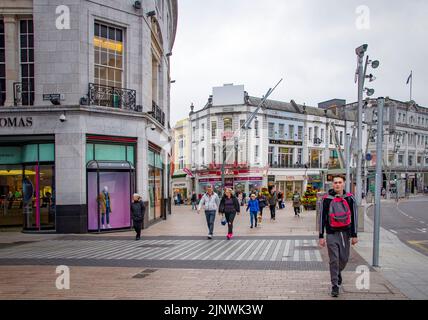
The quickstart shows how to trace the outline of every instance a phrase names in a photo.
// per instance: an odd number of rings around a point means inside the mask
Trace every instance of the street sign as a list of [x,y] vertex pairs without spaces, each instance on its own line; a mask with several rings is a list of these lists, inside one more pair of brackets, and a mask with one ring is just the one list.
[[366,154],[366,161],[371,161],[372,159],[372,155],[370,154]]
[[59,94],[43,94],[43,101],[50,101],[54,99],[61,100],[61,94],[57,93]]

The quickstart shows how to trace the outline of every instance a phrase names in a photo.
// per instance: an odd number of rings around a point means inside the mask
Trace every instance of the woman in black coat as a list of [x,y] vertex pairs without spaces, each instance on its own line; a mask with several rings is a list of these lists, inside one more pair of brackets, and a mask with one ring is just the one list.
[[145,211],[145,207],[141,199],[140,195],[134,193],[133,197],[133,201],[131,205],[131,214],[133,222],[133,225],[136,232],[136,240],[140,240],[141,235],[141,231],[144,218]]
[[219,209],[219,213],[224,214],[226,218],[226,220],[228,224],[228,230],[227,239],[230,240],[233,236],[233,222],[236,216],[236,214],[240,212],[240,205],[237,197],[232,194],[232,190],[228,187],[225,191],[225,193],[220,202]]

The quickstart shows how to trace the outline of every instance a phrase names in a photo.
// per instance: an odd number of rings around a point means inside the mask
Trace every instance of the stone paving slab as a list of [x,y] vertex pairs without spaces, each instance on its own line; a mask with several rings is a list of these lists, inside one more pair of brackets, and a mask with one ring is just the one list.
[[[142,278],[135,278],[135,275],[144,273],[145,267],[138,268],[70,267],[70,290],[57,290],[55,284],[57,276],[55,266],[0,266],[0,299],[88,299],[92,300],[105,299],[188,300],[196,299],[208,300],[212,299],[225,300],[271,300],[334,299],[329,296],[330,283],[329,273],[325,271],[294,271],[256,270],[220,270],[180,269],[160,269],[152,271]],[[381,300],[390,299],[407,299],[376,272],[370,272],[372,285],[370,290],[358,290],[354,288],[355,272],[345,272],[342,293],[338,300],[357,299]]]

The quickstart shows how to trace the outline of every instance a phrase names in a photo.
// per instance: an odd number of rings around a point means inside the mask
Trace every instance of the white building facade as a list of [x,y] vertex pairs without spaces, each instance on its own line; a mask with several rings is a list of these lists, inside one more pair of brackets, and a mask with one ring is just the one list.
[[[354,122],[351,114],[337,114],[332,111],[297,104],[292,101],[290,103],[268,100],[260,110],[248,130],[243,130],[233,137],[233,132],[241,128],[251,113],[255,111],[262,99],[249,96],[245,91],[243,86],[224,85],[213,89],[213,94],[204,108],[198,111],[191,110],[190,117],[192,152],[192,169],[196,178],[195,188],[197,193],[203,193],[207,185],[212,185],[219,193],[222,185],[221,167],[223,162],[222,152],[225,148],[225,185],[246,193],[273,185],[286,194],[289,199],[294,191],[303,193],[309,186],[319,191],[328,185],[329,173],[344,173],[344,166],[340,166],[338,150],[344,150],[345,137],[347,133],[352,134]],[[336,131],[337,145],[332,133]]]
[[[141,193],[146,206],[145,226],[165,218],[170,210],[168,198],[170,191],[169,160],[171,156],[170,139],[170,59],[175,37],[177,22],[177,0],[143,0],[139,9],[133,1],[39,0],[5,1],[0,7],[0,186],[1,210],[5,212],[0,219],[0,226],[22,226],[24,230],[33,231],[51,230],[60,233],[81,233],[111,229],[126,229],[131,227],[129,208],[132,192]],[[111,215],[101,213],[99,195],[104,186],[108,187],[111,198]]]

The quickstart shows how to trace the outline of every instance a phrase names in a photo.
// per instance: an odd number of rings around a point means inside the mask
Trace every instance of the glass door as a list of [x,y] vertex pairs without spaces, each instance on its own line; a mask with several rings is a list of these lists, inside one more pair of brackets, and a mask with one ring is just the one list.
[[55,229],[55,184],[54,186],[55,180],[55,171],[54,165],[40,165],[39,168],[39,196],[38,194],[40,213],[40,227],[44,229],[46,228],[51,229]]
[[37,165],[25,165],[24,168],[24,174],[22,180],[22,206],[24,218],[24,229],[38,229],[40,225],[40,212],[38,207],[39,203],[36,193],[38,194],[37,190],[38,186],[38,180],[39,170]]
[[8,227],[17,226],[22,227],[23,220],[22,217],[22,177],[23,171],[21,165],[1,165],[0,168],[0,227]]

